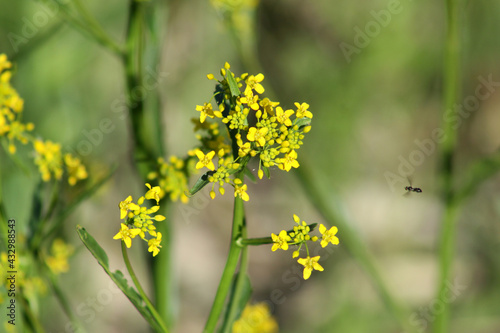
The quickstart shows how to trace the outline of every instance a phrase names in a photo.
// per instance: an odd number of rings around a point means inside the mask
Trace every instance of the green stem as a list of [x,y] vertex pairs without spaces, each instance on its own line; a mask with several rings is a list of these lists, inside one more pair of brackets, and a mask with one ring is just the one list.
[[[148,130],[146,123],[146,116],[144,100],[145,96],[138,96],[137,92],[142,91],[144,87],[143,80],[143,55],[145,51],[145,19],[146,11],[145,4],[135,0],[131,0],[129,4],[129,15],[126,36],[126,42],[127,52],[123,59],[125,67],[127,90],[130,106],[131,129],[134,145],[134,163],[143,183],[147,182],[147,174],[156,166],[157,156],[164,156],[165,150],[163,144],[163,129],[161,125],[161,112],[159,112],[159,102],[153,108],[153,114],[155,126],[153,131]],[[162,250],[152,261],[154,291],[156,307],[164,319],[168,327],[172,327],[174,320],[174,305],[173,296],[174,286],[172,278],[172,254],[170,250],[171,244],[172,224],[165,221],[158,226],[158,231],[162,233]],[[164,198],[162,206],[162,210],[166,216],[168,198]]]
[[231,287],[233,277],[236,271],[240,255],[242,248],[237,244],[237,240],[241,237],[244,227],[244,211],[243,200],[237,196],[234,201],[233,223],[232,228],[231,242],[229,252],[226,263],[212,307],[206,324],[204,330],[205,333],[211,333],[215,331],[217,324],[226,300],[226,298]]
[[[457,143],[457,130],[452,122],[444,121],[445,133],[444,140],[442,145],[441,168],[441,175],[443,183],[443,189],[442,193],[444,204],[444,211],[440,243],[440,248],[439,265],[440,269],[438,299],[443,299],[448,288],[447,283],[450,278],[451,270],[454,254],[456,221],[458,206],[456,203],[453,187],[454,172],[453,165],[453,159]],[[460,57],[459,8],[457,0],[447,0],[447,29],[444,65],[444,92],[445,98],[443,111],[446,113],[457,111],[455,106],[459,99],[460,83]],[[442,302],[443,308],[436,315],[433,331],[436,333],[441,333],[448,332],[449,320],[449,302]]]
[[268,244],[272,244],[273,242],[272,238],[270,237],[264,237],[260,238],[241,238],[237,241],[238,245],[242,247],[249,246],[255,246]]
[[21,292],[21,296],[16,299],[20,299],[20,302],[25,315],[26,321],[27,321],[29,326],[31,326],[33,330],[33,332],[38,333],[44,333],[45,331],[42,325],[39,320],[38,316],[34,314],[31,308],[30,307],[29,303],[26,299]]
[[131,122],[134,145],[134,159],[140,175],[143,180],[147,179],[147,175],[151,168],[151,164],[156,162],[156,155],[148,144],[145,137],[145,132],[147,132],[144,108],[144,96],[137,95],[139,91],[142,91],[143,86],[142,63],[144,28],[144,10],[142,2],[131,0],[129,6],[129,16],[127,30],[127,39],[126,43],[127,51],[123,59],[125,64],[127,93],[130,104],[129,110],[131,118]]
[[[156,257],[154,257],[152,262],[154,290],[155,296],[155,304],[158,311],[166,323],[167,327],[172,328],[174,323],[175,288],[175,285],[171,274],[172,260],[172,255],[171,246],[173,239],[172,240],[173,225],[170,221],[166,220],[165,221],[159,222],[157,226],[157,231],[162,233],[162,248]],[[162,205],[158,213],[165,216],[171,206],[170,202],[166,199],[162,201]]]
[[156,322],[163,332],[168,332],[167,327],[147,296],[139,282],[136,276],[129,259],[125,244],[122,240],[121,245],[122,253],[127,270],[130,275],[133,282],[137,290],[146,304],[147,307],[153,316]]
[[[238,312],[240,304],[240,299],[242,299],[244,291],[245,281],[247,279],[248,259],[248,248],[244,247],[241,253],[241,257],[238,274],[237,275],[233,294],[231,296],[232,300],[233,301],[229,302],[230,306],[228,310],[226,318],[227,318],[223,324],[222,333],[228,333],[231,331],[233,322],[237,319]],[[243,232],[246,233],[246,228]]]
[[415,332],[414,326],[409,325],[408,317],[395,300],[390,293],[381,276],[373,258],[366,247],[357,234],[344,219],[333,211],[331,202],[327,202],[328,195],[321,193],[316,184],[311,178],[312,171],[308,167],[306,161],[300,161],[301,167],[295,170],[295,174],[299,181],[306,196],[316,209],[331,226],[336,225],[339,230],[339,236],[342,243],[355,259],[360,263],[371,278],[387,308],[391,311],[402,327],[408,332]]

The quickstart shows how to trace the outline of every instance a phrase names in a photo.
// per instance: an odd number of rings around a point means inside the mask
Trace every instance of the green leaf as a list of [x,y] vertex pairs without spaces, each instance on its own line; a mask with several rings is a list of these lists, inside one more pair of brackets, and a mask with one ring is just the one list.
[[268,167],[262,166],[262,168],[264,172],[264,173],[269,180],[270,178],[270,171]]
[[191,197],[199,191],[209,183],[210,183],[208,179],[215,171],[207,171],[206,173],[201,176],[195,184],[189,191],[190,192],[185,194],[189,197]]
[[303,127],[307,126],[311,124],[311,119],[306,117],[302,117],[304,118],[298,118],[294,119],[293,124],[293,126],[297,125],[299,128],[299,129]]
[[33,193],[31,211],[28,224],[28,243],[32,248],[42,236],[43,228],[45,225],[40,222],[43,220],[42,216],[43,204],[44,182],[41,180],[39,180]]
[[[224,324],[221,330],[223,332],[229,332],[232,327],[234,322],[239,319],[243,310],[250,299],[253,291],[251,285],[250,280],[247,274],[243,278],[243,284],[240,290],[240,297],[234,297],[229,300],[224,317]],[[235,275],[232,282],[230,295],[235,295],[235,291],[236,283],[238,279],[238,275]],[[233,308],[233,303],[235,307],[231,318],[228,318],[230,314],[228,310]]]
[[77,233],[84,244],[91,253],[93,255],[104,270],[117,286],[125,295],[139,312],[153,327],[157,327],[156,321],[138,292],[133,287],[129,286],[127,281],[122,272],[118,270],[111,272],[109,266],[109,260],[107,254],[91,235],[82,227],[78,225],[77,228]]
[[245,175],[254,183],[256,182],[256,178],[254,174],[252,173],[248,167],[246,167],[244,171]]
[[240,89],[239,91],[238,85],[235,79],[234,75],[230,70],[226,70],[226,79],[228,83],[231,93],[232,97],[239,96],[240,94]]

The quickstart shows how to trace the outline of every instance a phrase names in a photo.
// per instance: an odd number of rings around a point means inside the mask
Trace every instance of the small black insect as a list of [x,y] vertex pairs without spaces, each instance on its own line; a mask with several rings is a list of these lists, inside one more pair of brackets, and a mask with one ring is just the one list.
[[407,186],[406,185],[405,190],[409,192],[406,193],[414,192],[418,193],[422,193],[422,189],[421,189],[417,187],[412,187],[412,184],[410,179],[408,177],[408,180],[410,184],[410,186]]
[[410,186],[406,186],[405,189],[406,191],[413,192],[421,193],[423,191],[419,188],[418,188]]

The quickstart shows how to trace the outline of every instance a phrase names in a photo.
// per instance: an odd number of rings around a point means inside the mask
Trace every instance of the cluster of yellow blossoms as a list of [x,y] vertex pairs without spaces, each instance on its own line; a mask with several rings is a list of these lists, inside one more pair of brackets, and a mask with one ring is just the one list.
[[11,86],[10,81],[12,74],[9,70],[12,66],[5,54],[0,54],[0,138],[7,146],[10,154],[16,154],[16,142],[23,144],[32,143],[35,153],[35,163],[38,167],[44,181],[49,181],[52,177],[58,180],[62,178],[64,167],[66,170],[69,184],[73,186],[80,180],[87,178],[87,173],[85,167],[81,164],[80,160],[68,153],[63,155],[60,144],[36,138],[29,134],[34,128],[33,123],[22,123],[22,113],[24,105],[24,101],[19,96],[16,90]]
[[189,190],[188,185],[188,176],[192,173],[194,168],[191,166],[192,156],[189,156],[184,160],[172,155],[167,163],[161,156],[157,161],[157,170],[150,172],[147,176],[149,180],[155,180],[159,183],[160,190],[159,196],[162,200],[167,194],[174,203],[180,199],[182,203],[186,203],[190,200],[186,194]]
[[[16,271],[17,273],[15,284],[16,288],[20,288],[25,298],[29,300],[37,298],[37,295],[45,295],[48,287],[46,281],[42,278],[33,261],[33,257],[29,256],[26,252],[20,251],[16,251],[16,253],[8,252],[0,252],[0,304],[2,303],[10,288],[12,283],[9,279],[8,271]],[[61,239],[58,238],[53,241],[49,252],[44,255],[45,260],[41,260],[41,264],[45,263],[50,270],[55,276],[69,271],[69,259],[74,252],[74,247],[66,243]],[[18,240],[18,245],[25,246],[25,236],[20,236]]]
[[71,245],[66,243],[61,239],[58,238],[53,241],[51,248],[51,254],[47,257],[46,261],[47,265],[53,273],[57,275],[57,274],[64,273],[69,271],[69,265],[68,260],[70,256],[74,253],[74,249]]
[[[207,75],[208,79],[218,81],[214,97],[220,110],[214,110],[211,102],[195,107],[200,113],[199,121],[196,125],[195,130],[205,130],[209,134],[205,136],[198,136],[203,146],[195,152],[199,160],[195,168],[200,169],[206,166],[210,171],[203,175],[212,183],[211,198],[215,197],[214,186],[219,183],[219,193],[224,194],[223,186],[228,183],[235,187],[235,195],[239,196],[244,200],[250,200],[246,192],[247,186],[237,179],[231,180],[230,175],[245,168],[251,158],[258,155],[258,176],[261,180],[265,175],[270,178],[270,168],[276,167],[288,171],[299,166],[297,159],[297,151],[303,143],[304,134],[311,130],[310,122],[313,115],[308,109],[309,105],[305,103],[295,103],[296,109],[285,110],[276,102],[261,97],[265,90],[261,83],[265,76],[261,74],[253,75],[243,74],[237,78],[230,70],[230,66],[227,62],[221,70],[222,80],[216,80],[213,74]],[[227,127],[232,145],[227,144],[216,125],[207,120],[209,118],[219,118]],[[212,160],[217,154],[219,160],[217,170]],[[239,89],[245,85],[243,92]]]
[[[293,252],[292,257],[295,258],[299,256],[302,245],[305,245],[307,254],[306,258],[299,258],[298,263],[304,266],[303,277],[306,281],[310,277],[313,270],[324,271],[323,267],[317,262],[320,260],[320,256],[310,257],[307,241],[317,242],[319,238],[316,236],[311,236],[309,234],[316,225],[309,225],[304,221],[300,222],[300,218],[294,214],[293,218],[296,224],[293,229],[293,231],[282,230],[278,235],[272,234],[272,239],[274,243],[272,247],[272,252],[281,249],[287,251],[290,245],[295,245],[299,248]],[[336,236],[338,229],[334,226],[327,230],[328,229],[321,223],[319,230],[322,236],[320,245],[324,248],[330,243],[334,245],[339,245],[339,240]]]
[[[161,247],[162,233],[154,231],[156,228],[153,221],[161,221],[165,220],[165,217],[161,215],[156,215],[152,217],[149,215],[156,213],[160,208],[159,204],[161,190],[159,186],[152,187],[147,182],[146,185],[149,189],[144,196],[142,196],[138,199],[137,204],[133,203],[132,196],[128,196],[125,200],[120,202],[119,206],[120,212],[120,219],[125,219],[125,223],[121,223],[121,229],[113,238],[122,240],[129,249],[131,247],[132,239],[139,235],[141,239],[148,242],[148,251],[153,253],[153,257],[159,253]],[[150,208],[144,207],[142,205],[146,199],[156,201],[157,205]],[[146,232],[152,237],[148,240],[146,237]]]

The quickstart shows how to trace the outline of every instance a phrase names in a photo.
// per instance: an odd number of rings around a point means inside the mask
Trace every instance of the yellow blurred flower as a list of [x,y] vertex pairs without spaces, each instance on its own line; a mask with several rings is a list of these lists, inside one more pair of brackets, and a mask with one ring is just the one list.
[[275,318],[271,315],[269,308],[266,303],[261,302],[253,305],[247,304],[241,315],[241,316],[238,320],[234,322],[232,329],[232,333],[276,333],[280,330],[277,322]]

